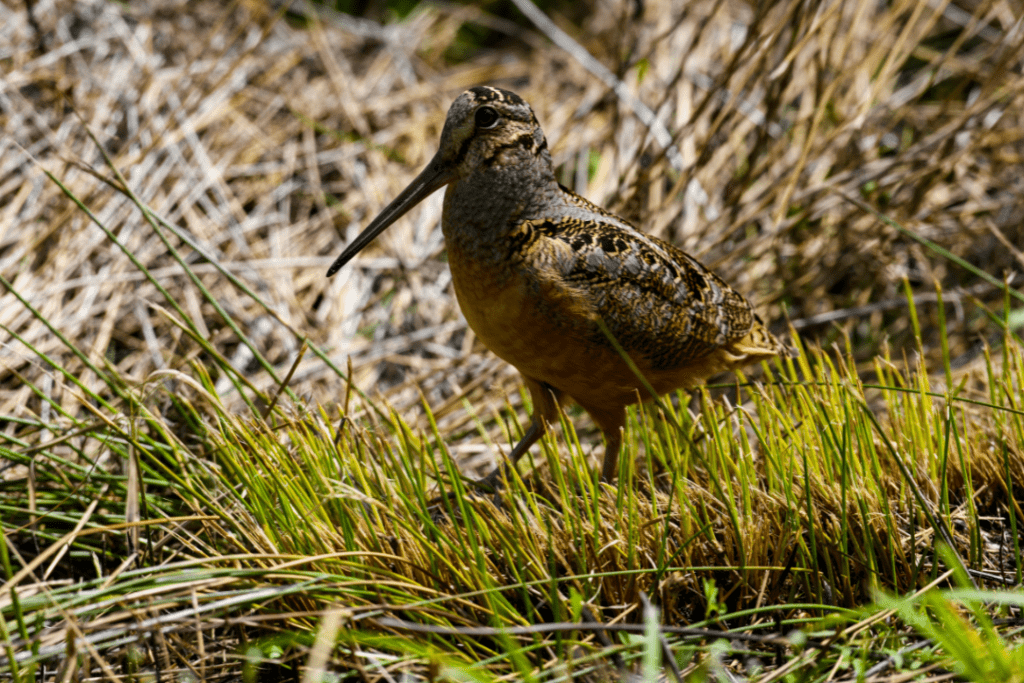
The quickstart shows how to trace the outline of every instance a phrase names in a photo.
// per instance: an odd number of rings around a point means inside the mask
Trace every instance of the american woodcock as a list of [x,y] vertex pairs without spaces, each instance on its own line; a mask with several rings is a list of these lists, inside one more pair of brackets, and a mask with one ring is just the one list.
[[[513,465],[544,434],[548,423],[558,419],[559,405],[571,398],[584,408],[601,429],[607,442],[601,475],[608,482],[618,474],[618,457],[627,406],[651,395],[609,339],[609,334],[633,362],[646,381],[659,394],[703,383],[710,376],[776,355],[783,347],[756,315],[747,300],[691,256],[664,241],[648,235],[557,183],[547,142],[530,105],[514,93],[493,87],[475,87],[458,96],[450,108],[441,134],[440,149],[424,169],[341,254],[326,273],[330,277],[391,224],[438,188],[446,186],[442,222],[454,288],[461,308],[471,328],[490,350],[519,370],[535,405],[530,427],[509,456]],[[486,480],[493,484],[500,468]]]

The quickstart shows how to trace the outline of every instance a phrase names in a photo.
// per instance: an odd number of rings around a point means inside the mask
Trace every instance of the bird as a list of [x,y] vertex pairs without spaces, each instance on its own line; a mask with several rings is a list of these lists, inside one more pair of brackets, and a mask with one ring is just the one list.
[[[557,181],[547,141],[531,106],[516,93],[492,86],[476,86],[456,97],[444,121],[438,151],[416,178],[383,209],[330,266],[326,276],[332,276],[390,225],[435,191],[445,186],[441,225],[456,298],[470,328],[488,349],[518,370],[534,405],[530,425],[507,458],[510,468],[538,441],[570,400],[583,407],[603,433],[606,446],[600,476],[612,483],[619,473],[619,455],[628,406],[674,390],[694,388],[715,375],[778,355],[784,348],[743,296],[693,257],[571,191]],[[492,487],[500,483],[501,465],[479,482]]]

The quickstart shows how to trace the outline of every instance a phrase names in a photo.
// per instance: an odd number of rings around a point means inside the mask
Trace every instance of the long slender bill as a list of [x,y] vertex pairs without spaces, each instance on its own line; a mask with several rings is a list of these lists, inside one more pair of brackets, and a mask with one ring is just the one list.
[[328,277],[332,276],[390,225],[421,201],[438,189],[454,180],[454,172],[440,159],[438,154],[430,161],[422,172],[389,204],[380,213],[346,248],[330,267],[327,272]]

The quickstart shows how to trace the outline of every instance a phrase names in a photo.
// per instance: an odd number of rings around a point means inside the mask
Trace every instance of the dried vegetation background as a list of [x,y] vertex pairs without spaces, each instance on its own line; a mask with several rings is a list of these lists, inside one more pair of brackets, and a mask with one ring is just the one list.
[[[845,328],[862,359],[886,343],[910,348],[903,279],[920,295],[925,341],[938,349],[934,282],[945,288],[952,354],[969,363],[982,336],[994,334],[972,296],[998,311],[1004,295],[868,213],[860,200],[1000,279],[1024,268],[1024,102],[1022,9],[1018,2],[780,2],[696,1],[596,2],[574,15],[552,17],[582,48],[574,55],[523,16],[496,16],[480,6],[424,3],[401,22],[381,24],[296,4],[288,10],[261,2],[118,3],[41,1],[0,5],[0,347],[0,415],[53,417],[54,410],[25,384],[48,387],[48,398],[73,415],[85,411],[78,389],[37,362],[42,352],[100,394],[105,385],[59,342],[55,330],[74,341],[93,363],[140,383],[162,369],[184,369],[210,354],[189,336],[171,302],[196,322],[196,332],[256,387],[269,392],[288,373],[305,338],[327,356],[306,353],[289,383],[302,399],[329,404],[339,399],[342,371],[350,361],[356,384],[413,421],[424,397],[454,441],[461,456],[494,456],[473,431],[475,415],[489,420],[507,399],[520,403],[514,371],[488,353],[468,330],[453,297],[439,226],[441,196],[434,196],[332,280],[323,274],[337,253],[433,155],[448,104],[465,88],[486,82],[515,90],[532,103],[547,134],[562,182],[698,256],[754,300],[777,333],[793,325],[828,344]],[[89,130],[140,200],[167,224],[166,244],[119,188]],[[651,109],[672,140],[669,145],[635,116],[637,100]],[[43,171],[52,172],[117,240],[117,245]],[[132,252],[167,292],[165,297],[121,251]],[[170,244],[199,277],[195,283],[172,258]],[[216,377],[220,391],[241,405],[228,377]],[[586,68],[585,55],[610,71],[604,81]],[[488,38],[467,43],[467,30]],[[221,310],[200,295],[205,286]]]

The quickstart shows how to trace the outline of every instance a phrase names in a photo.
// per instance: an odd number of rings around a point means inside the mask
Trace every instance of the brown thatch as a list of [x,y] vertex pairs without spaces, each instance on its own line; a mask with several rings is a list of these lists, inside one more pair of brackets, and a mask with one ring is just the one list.
[[[0,40],[5,75],[0,84],[0,270],[13,289],[1,288],[0,415],[52,415],[22,379],[45,386],[56,407],[79,414],[78,390],[37,360],[42,354],[101,394],[103,385],[41,320],[46,319],[92,360],[136,381],[205,357],[183,329],[183,317],[258,388],[269,391],[286,374],[306,337],[342,368],[351,360],[357,384],[411,417],[423,395],[442,417],[445,434],[471,423],[461,399],[487,418],[515,391],[514,372],[476,343],[458,311],[442,259],[438,196],[394,228],[353,265],[329,281],[323,271],[342,246],[407,182],[434,150],[447,105],[467,85],[491,83],[513,88],[533,104],[549,138],[562,181],[699,256],[754,300],[779,332],[788,317],[807,334],[831,337],[837,320],[868,353],[886,336],[905,341],[909,328],[901,289],[906,277],[927,303],[937,281],[946,288],[954,354],[968,354],[986,321],[961,291],[1000,302],[1002,293],[890,227],[850,200],[860,199],[996,277],[1020,269],[1024,198],[1020,131],[1024,130],[1019,23],[1010,4],[1001,1],[969,7],[848,3],[649,2],[598,3],[575,19],[554,18],[578,45],[569,53],[529,21],[495,17],[476,7],[424,4],[401,22],[384,25],[296,4],[287,13],[262,4],[29,3],[33,11],[6,9]],[[338,398],[339,378],[320,358],[308,353],[290,381],[298,395],[324,403]],[[90,130],[143,203],[170,226],[166,243],[122,191],[89,134]],[[639,100],[671,135],[670,147],[636,117]],[[493,45],[465,43],[464,26],[488,27]],[[43,173],[49,170],[84,204],[108,236]],[[925,341],[936,344],[934,306],[924,304]],[[590,59],[621,84],[618,93],[587,68]],[[134,253],[165,295],[121,252]],[[254,354],[262,354],[277,378],[259,367]],[[198,276],[190,281],[169,248]],[[452,63],[454,43],[470,58]],[[217,389],[231,392],[229,378],[219,375]],[[248,348],[224,319],[235,320]]]

